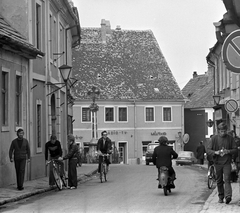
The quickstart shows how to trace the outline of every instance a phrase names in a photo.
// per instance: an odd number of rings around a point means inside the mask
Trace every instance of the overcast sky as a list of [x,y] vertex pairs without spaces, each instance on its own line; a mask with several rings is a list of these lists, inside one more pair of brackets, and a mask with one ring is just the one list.
[[111,28],[115,29],[118,24],[122,29],[131,30],[151,30],[156,38],[166,60],[181,90],[192,77],[193,71],[197,71],[198,74],[204,74],[207,70],[206,56],[209,52],[209,48],[213,47],[216,42],[214,22],[221,20],[226,10],[222,0],[72,0],[74,4],[78,9],[81,27],[100,27],[101,19],[105,19],[110,21]]

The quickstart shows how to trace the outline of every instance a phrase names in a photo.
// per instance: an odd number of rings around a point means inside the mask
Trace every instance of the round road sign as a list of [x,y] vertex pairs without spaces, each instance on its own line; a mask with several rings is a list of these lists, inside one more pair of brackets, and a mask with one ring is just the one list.
[[222,58],[227,68],[231,71],[236,73],[240,73],[240,30],[236,30],[229,34],[225,40],[222,47]]
[[238,105],[237,101],[233,99],[230,99],[226,101],[225,104],[225,108],[227,112],[232,113],[237,111],[238,109]]
[[183,135],[183,142],[184,144],[188,143],[190,137],[189,134],[188,135],[187,133]]

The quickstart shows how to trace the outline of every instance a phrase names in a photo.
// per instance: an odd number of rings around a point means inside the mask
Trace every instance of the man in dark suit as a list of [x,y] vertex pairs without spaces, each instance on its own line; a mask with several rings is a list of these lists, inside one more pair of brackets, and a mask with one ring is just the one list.
[[[172,182],[176,179],[176,175],[174,170],[172,166],[172,159],[176,159],[178,156],[178,155],[173,149],[173,148],[167,145],[168,140],[167,137],[163,136],[162,136],[158,139],[159,143],[159,147],[158,145],[154,150],[153,155],[153,162],[156,166],[159,174],[160,167],[165,166],[168,168],[169,175],[171,178],[171,182],[172,188],[175,188],[174,182]],[[160,184],[158,187],[161,188]]]
[[[25,168],[26,164],[26,159],[28,159],[27,161],[30,162],[30,150],[29,143],[27,139],[23,138],[24,134],[24,133],[23,129],[18,129],[17,131],[17,135],[18,137],[12,141],[9,151],[9,157],[11,162],[15,161],[14,162],[15,166],[17,181],[17,186],[18,190],[22,190],[24,189],[23,184],[24,180]],[[12,155],[14,155],[14,161],[13,159]]]
[[[103,160],[103,156],[100,155],[103,154],[111,154],[112,152],[112,143],[110,139],[110,138],[107,137],[107,132],[105,131],[104,130],[101,134],[102,137],[98,140],[97,145],[97,150],[99,155],[99,159],[98,172],[100,172],[100,166]],[[109,163],[110,165],[109,156],[106,160],[107,168],[108,171],[109,169]]]

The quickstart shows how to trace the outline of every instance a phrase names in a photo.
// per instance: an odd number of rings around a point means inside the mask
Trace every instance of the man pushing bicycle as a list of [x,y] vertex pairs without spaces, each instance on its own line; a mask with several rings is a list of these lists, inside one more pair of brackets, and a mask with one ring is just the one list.
[[[102,137],[98,140],[97,145],[97,150],[99,157],[98,171],[100,174],[100,166],[103,160],[103,158],[102,154],[111,154],[112,152],[112,143],[110,139],[110,138],[107,137],[107,132],[105,131],[104,130],[101,134]],[[109,161],[109,156],[104,160],[106,160],[107,170],[108,172],[109,168],[110,160]]]

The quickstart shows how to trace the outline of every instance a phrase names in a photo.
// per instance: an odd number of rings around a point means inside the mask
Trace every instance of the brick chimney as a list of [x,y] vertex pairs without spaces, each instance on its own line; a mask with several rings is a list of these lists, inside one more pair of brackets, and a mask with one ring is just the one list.
[[108,21],[104,19],[102,19],[101,22],[101,33],[102,41],[105,45],[106,43],[106,39],[108,35],[111,35],[111,30],[110,21]]
[[199,77],[198,76],[197,71],[194,71],[193,74],[193,78]]

